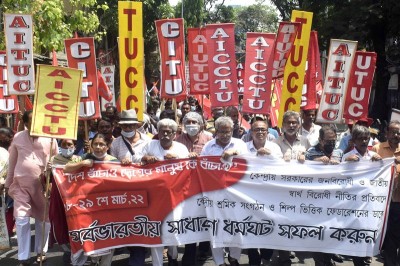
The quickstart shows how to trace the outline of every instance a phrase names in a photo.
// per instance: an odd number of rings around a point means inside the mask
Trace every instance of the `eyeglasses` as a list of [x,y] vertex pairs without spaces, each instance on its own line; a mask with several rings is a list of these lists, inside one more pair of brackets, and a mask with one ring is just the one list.
[[389,130],[388,133],[394,135],[400,135],[400,131],[395,131]]
[[158,132],[162,135],[171,135],[175,133],[174,131],[162,130],[161,130]]
[[216,134],[221,135],[231,135],[232,133],[232,131],[217,131]]
[[264,128],[254,128],[256,129],[251,129],[252,131],[257,133],[258,132],[263,133],[267,132],[268,129]]

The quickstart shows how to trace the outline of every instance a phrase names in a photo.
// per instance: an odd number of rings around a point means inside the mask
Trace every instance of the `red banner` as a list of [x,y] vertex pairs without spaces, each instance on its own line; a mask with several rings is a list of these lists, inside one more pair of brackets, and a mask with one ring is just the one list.
[[343,118],[358,120],[362,118],[368,118],[368,107],[376,63],[376,58],[377,56],[375,52],[370,52],[356,51],[355,56],[350,74],[349,82],[345,100]]
[[208,47],[207,49],[209,57],[208,57],[210,93],[210,98],[212,107],[239,106],[238,97],[237,78],[235,52],[235,46],[234,23],[224,23],[222,24],[211,24],[206,26],[206,34]]
[[239,95],[243,95],[244,91],[244,76],[245,70],[243,64],[241,60],[243,60],[244,59],[240,58],[236,68],[237,72],[237,76],[238,92]]
[[18,113],[19,110],[18,99],[16,95],[9,95],[8,91],[7,82],[7,61],[6,52],[4,51],[0,51],[0,113],[10,114],[13,113]]
[[97,78],[96,57],[94,43],[94,39],[90,37],[80,38],[66,39],[65,43],[68,65],[71,68],[76,68],[84,71],[83,78],[80,104],[79,111],[79,119],[86,120],[96,119],[101,117],[98,91]]
[[322,87],[316,85],[322,83],[322,73],[320,57],[319,49],[317,31],[312,31],[310,35],[310,41],[308,53],[306,74],[302,94],[302,98],[301,109],[305,110],[316,109],[318,108],[318,102],[317,91]]
[[275,34],[271,33],[247,33],[246,46],[246,55],[244,84],[243,111],[245,113],[260,114],[266,114],[270,112],[271,99],[272,71],[271,67],[273,58],[271,55],[273,50],[275,38]]
[[161,62],[161,98],[175,98],[179,101],[187,97],[185,69],[185,56],[184,33],[184,27],[182,17],[177,19],[171,19],[159,20],[155,22],[156,26],[160,52]]
[[298,22],[280,22],[275,43],[274,51],[273,53],[272,76],[274,79],[278,78],[282,78],[284,73],[284,69],[295,40],[298,29],[298,27],[302,24]]
[[189,65],[190,91],[190,95],[206,94],[210,94],[209,83],[208,63],[207,46],[207,41],[205,36],[206,32],[206,28],[188,28],[188,51]]

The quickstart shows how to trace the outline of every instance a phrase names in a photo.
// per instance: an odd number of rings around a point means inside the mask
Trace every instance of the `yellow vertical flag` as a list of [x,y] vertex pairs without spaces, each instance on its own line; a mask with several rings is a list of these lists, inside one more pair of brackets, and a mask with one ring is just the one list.
[[82,85],[83,71],[76,69],[45,65],[37,65],[35,100],[33,108],[31,131],[30,134],[34,136],[41,136],[62,139],[77,139],[77,130],[79,111],[80,96]]
[[282,127],[282,118],[284,113],[289,110],[296,111],[300,111],[301,98],[304,81],[306,64],[310,37],[313,13],[295,10],[292,10],[291,22],[300,22],[301,24],[298,30],[295,41],[284,70],[284,76],[283,81],[282,94],[280,103],[278,125]]
[[120,92],[121,110],[134,109],[138,116],[138,120],[143,120],[143,114],[145,106],[144,75],[144,53],[143,30],[142,2],[118,1],[119,33],[119,47],[120,69]]

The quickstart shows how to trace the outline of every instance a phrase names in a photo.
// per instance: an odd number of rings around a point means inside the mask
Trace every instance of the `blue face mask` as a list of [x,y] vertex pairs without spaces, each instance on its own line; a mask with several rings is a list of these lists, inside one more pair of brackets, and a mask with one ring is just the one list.
[[68,158],[72,157],[73,153],[74,155],[75,149],[73,148],[69,149],[71,148],[66,149],[64,148],[60,148],[61,154],[63,157]]

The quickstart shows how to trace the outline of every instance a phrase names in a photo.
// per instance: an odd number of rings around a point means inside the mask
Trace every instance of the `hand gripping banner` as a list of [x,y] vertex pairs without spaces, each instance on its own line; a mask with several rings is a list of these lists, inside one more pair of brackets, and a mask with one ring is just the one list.
[[234,158],[231,164],[221,163],[220,157],[200,157],[194,160],[169,160],[146,166],[123,166],[113,163],[105,164],[99,163],[71,174],[63,174],[62,168],[55,168],[53,172],[65,206],[72,252],[83,251],[87,254],[120,246],[171,246],[210,240],[213,247],[263,248],[298,251],[313,251],[358,256],[370,256],[378,254],[383,240],[385,224],[392,186],[391,167],[393,158],[377,162],[366,161],[325,166],[321,162],[289,163],[248,156]]

